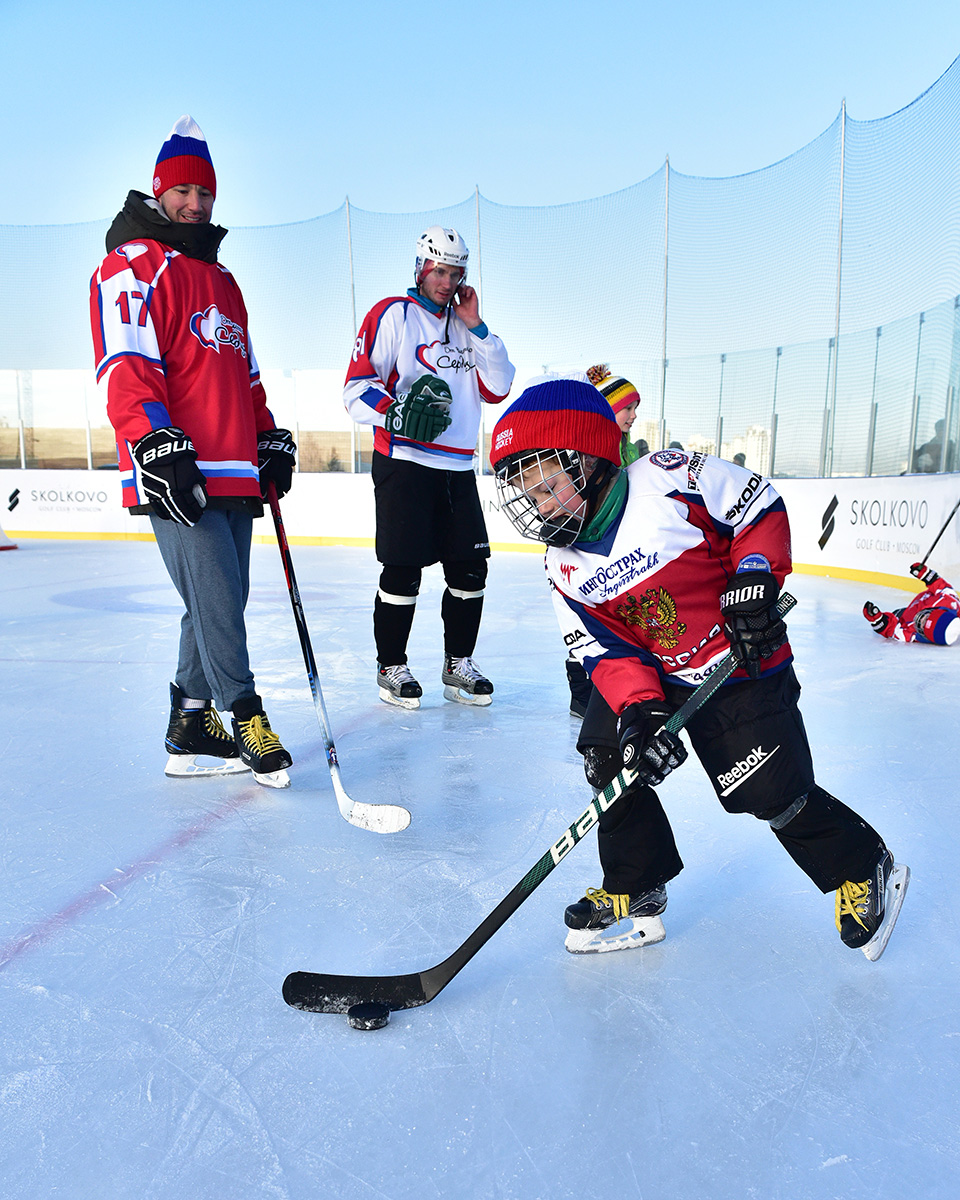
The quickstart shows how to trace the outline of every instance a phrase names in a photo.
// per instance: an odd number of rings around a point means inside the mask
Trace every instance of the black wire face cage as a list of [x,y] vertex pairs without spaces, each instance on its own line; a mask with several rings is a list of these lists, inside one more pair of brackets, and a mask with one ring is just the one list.
[[[522,537],[553,546],[567,546],[575,542],[584,525],[587,505],[583,497],[586,481],[581,455],[577,451],[534,449],[508,456],[496,466],[496,486],[501,510]],[[557,490],[562,490],[571,482],[576,492],[547,516],[541,514],[539,506],[558,499]]]

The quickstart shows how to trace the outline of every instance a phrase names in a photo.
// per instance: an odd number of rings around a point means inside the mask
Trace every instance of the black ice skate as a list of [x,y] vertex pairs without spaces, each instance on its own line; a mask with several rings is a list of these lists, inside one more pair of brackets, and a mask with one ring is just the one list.
[[377,676],[380,697],[384,702],[409,709],[416,709],[420,707],[421,687],[405,663],[391,666],[378,665]]
[[444,687],[444,697],[449,700],[469,705],[486,706],[491,703],[494,686],[479,670],[471,657],[456,657],[445,653],[442,680]]
[[286,768],[292,765],[292,758],[271,728],[265,713],[259,710],[242,719],[238,719],[235,714],[232,724],[237,745],[242,759],[253,773],[257,782],[264,786],[283,789],[291,784]]
[[[240,758],[240,753],[234,738],[227,733],[212,702],[207,700],[203,708],[183,709],[184,694],[176,684],[170,683],[171,710],[165,742],[169,757],[165,769],[165,775],[172,777],[185,777],[219,775],[245,772],[250,769]],[[197,764],[197,757],[224,760],[217,764]]]
[[897,920],[910,878],[909,867],[896,863],[888,850],[884,850],[883,857],[871,877],[863,882],[846,882],[836,891],[836,925],[844,944],[852,948],[860,948],[871,961],[876,961],[883,953]]
[[612,895],[601,889],[589,889],[580,901],[567,907],[564,918],[568,931],[565,942],[566,949],[572,953],[589,953],[623,949],[653,944],[665,939],[665,930],[660,916],[666,907],[668,897],[662,885],[636,896]]

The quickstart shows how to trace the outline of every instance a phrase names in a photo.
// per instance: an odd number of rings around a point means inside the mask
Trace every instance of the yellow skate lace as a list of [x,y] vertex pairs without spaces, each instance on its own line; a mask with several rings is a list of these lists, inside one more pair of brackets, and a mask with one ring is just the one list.
[[223,724],[217,711],[212,708],[204,710],[204,729],[207,735],[214,738],[229,741],[233,741],[232,737],[228,734]]
[[620,919],[628,916],[630,901],[630,894],[611,894],[602,889],[586,889],[585,898],[589,900],[599,909],[606,907],[612,907],[615,918],[619,924]]
[[238,723],[245,745],[248,749],[253,749],[261,758],[274,751],[282,749],[282,745],[278,737],[271,729],[265,716],[258,714],[246,721],[242,721]]
[[865,930],[867,926],[862,918],[862,914],[866,913],[869,896],[869,882],[857,883],[848,881],[838,888],[836,894],[836,926],[839,932],[841,928],[841,918],[845,915],[852,916]]

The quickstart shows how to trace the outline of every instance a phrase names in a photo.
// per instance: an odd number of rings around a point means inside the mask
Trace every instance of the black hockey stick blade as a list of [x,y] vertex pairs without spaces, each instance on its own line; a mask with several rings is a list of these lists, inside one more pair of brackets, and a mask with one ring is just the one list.
[[[608,809],[636,779],[636,772],[625,768],[612,780],[483,921],[447,959],[423,972],[389,976],[347,976],[300,971],[289,974],[283,983],[283,998],[288,1005],[305,1011],[344,1014],[354,1004],[377,1001],[394,1011],[421,1006],[431,1001],[446,986],[587,833],[598,823],[600,814]],[[678,732],[739,665],[739,658],[732,650],[664,725],[670,732]],[[797,603],[792,595],[783,592],[777,603],[779,613],[783,617]]]

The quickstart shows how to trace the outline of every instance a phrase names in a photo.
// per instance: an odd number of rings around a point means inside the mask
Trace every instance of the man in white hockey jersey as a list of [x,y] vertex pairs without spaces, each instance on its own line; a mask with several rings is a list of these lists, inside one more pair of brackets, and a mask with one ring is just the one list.
[[424,566],[441,562],[446,584],[441,603],[445,650],[441,675],[445,698],[474,705],[489,705],[494,688],[473,660],[481,617],[489,544],[473,468],[482,404],[504,400],[515,376],[504,346],[480,318],[478,293],[466,283],[468,250],[457,231],[433,225],[422,234],[416,244],[415,285],[404,295],[380,300],[365,317],[355,343],[344,390],[344,405],[354,421],[375,426],[372,469],[376,509],[376,554],[382,568],[373,610],[379,693],[384,702],[418,709],[423,690],[407,666],[407,648]]

